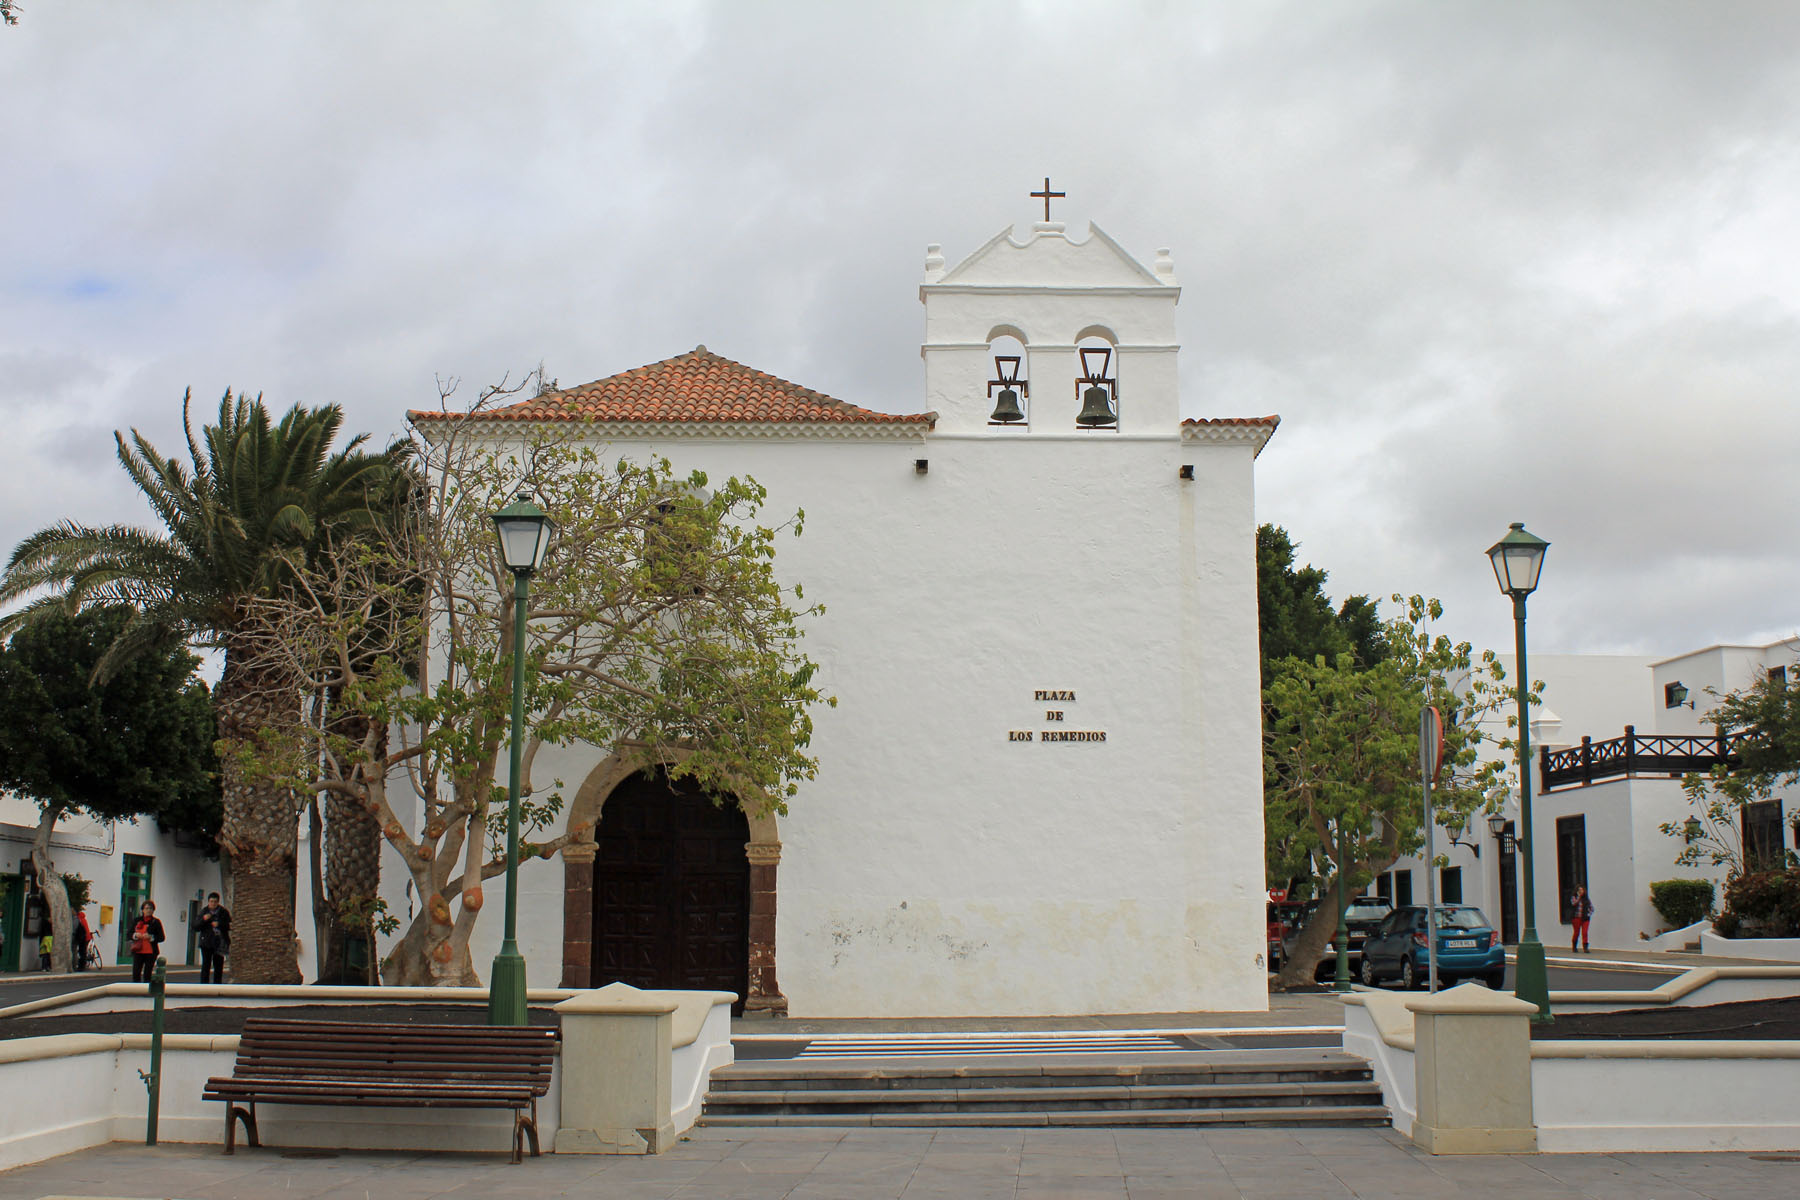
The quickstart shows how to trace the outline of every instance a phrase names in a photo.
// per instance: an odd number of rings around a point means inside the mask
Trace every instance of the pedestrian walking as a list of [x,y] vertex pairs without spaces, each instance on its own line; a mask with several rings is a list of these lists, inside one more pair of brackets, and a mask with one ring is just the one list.
[[1589,925],[1595,909],[1584,885],[1578,885],[1570,901],[1573,931],[1572,936],[1572,952],[1580,951],[1592,953],[1589,943]]
[[85,908],[76,912],[72,934],[73,970],[80,971],[85,969],[88,947],[92,940],[92,932],[85,913]]
[[155,904],[146,899],[141,905],[140,914],[133,926],[130,945],[132,953],[133,971],[132,982],[150,982],[160,947],[166,939],[163,925],[155,915]]
[[222,984],[225,957],[229,952],[229,934],[231,915],[220,903],[220,893],[212,892],[197,917],[198,932],[197,941],[200,952],[202,970],[201,983]]
[[47,932],[39,938],[40,971],[50,972],[53,949],[53,935]]

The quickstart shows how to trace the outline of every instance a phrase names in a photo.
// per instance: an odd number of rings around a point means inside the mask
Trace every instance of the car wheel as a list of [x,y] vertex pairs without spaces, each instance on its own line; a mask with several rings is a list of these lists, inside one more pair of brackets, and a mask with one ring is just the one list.
[[1372,988],[1379,986],[1370,956],[1365,952],[1360,965],[1359,975],[1360,981],[1364,986]]
[[1490,990],[1499,991],[1504,989],[1505,972],[1501,971],[1490,973],[1484,977],[1484,983]]
[[1400,985],[1403,990],[1413,990],[1417,988],[1418,981],[1411,955],[1403,957],[1401,965]]

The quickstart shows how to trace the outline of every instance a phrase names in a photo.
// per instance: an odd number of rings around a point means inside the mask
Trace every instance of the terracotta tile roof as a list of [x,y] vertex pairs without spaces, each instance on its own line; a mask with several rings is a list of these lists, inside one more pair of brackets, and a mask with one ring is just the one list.
[[1212,427],[1216,428],[1229,427],[1266,427],[1272,431],[1280,424],[1280,418],[1277,414],[1256,418],[1221,418],[1187,419],[1182,422],[1183,427]]
[[[700,345],[694,351],[575,387],[554,391],[479,415],[482,420],[515,421],[601,421],[691,423],[751,422],[756,423],[911,424],[930,429],[935,423],[936,413],[888,414],[861,408],[711,353]],[[414,421],[452,419],[456,414],[416,411],[408,415]]]

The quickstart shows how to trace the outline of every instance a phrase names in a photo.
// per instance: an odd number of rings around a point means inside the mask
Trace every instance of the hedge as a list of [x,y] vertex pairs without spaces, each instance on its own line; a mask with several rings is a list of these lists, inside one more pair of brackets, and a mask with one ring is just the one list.
[[[1800,937],[1800,867],[1741,875],[1727,884],[1725,896],[1727,911],[1754,927],[1754,932],[1767,937]],[[1741,932],[1753,932],[1747,928]]]
[[1703,879],[1672,879],[1650,883],[1651,903],[1672,929],[1684,928],[1702,920],[1711,913],[1715,900],[1715,888],[1712,881]]

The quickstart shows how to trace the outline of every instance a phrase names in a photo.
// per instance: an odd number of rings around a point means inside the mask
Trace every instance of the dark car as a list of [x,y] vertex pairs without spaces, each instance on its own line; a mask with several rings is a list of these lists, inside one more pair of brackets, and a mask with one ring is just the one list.
[[[1462,905],[1440,905],[1436,910],[1438,972],[1440,983],[1475,978],[1496,990],[1504,986],[1505,953],[1500,936],[1477,907]],[[1363,944],[1359,977],[1364,986],[1377,986],[1384,980],[1395,979],[1407,990],[1424,984],[1429,974],[1425,907],[1409,906],[1392,911]]]
[[[1356,974],[1365,939],[1391,912],[1391,902],[1384,898],[1363,896],[1351,899],[1345,911],[1345,922],[1348,933],[1349,963],[1352,976]],[[1329,979],[1335,974],[1335,929],[1332,942],[1324,948],[1314,969],[1314,979]],[[1284,957],[1292,954],[1302,923],[1296,922],[1293,933],[1284,947]]]

